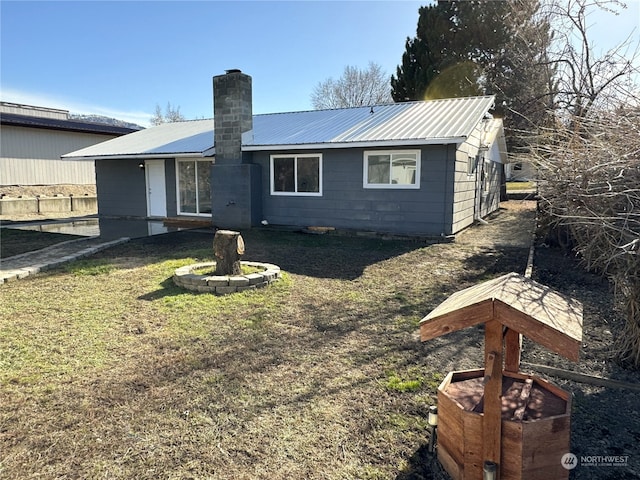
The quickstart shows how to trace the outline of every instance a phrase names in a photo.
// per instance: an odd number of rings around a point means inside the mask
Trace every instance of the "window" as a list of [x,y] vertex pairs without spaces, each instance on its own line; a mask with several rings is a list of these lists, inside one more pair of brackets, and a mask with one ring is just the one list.
[[178,207],[178,214],[207,215],[211,215],[211,197],[210,170],[211,160],[188,159],[190,160],[177,160]]
[[272,155],[270,163],[271,191],[271,195],[285,195],[318,196],[322,196],[322,155],[318,154],[296,154],[292,155]]
[[474,175],[476,172],[476,168],[479,160],[479,156],[468,156],[467,167],[467,175],[470,176]]
[[420,176],[420,151],[416,150],[409,151],[377,151],[365,152],[364,163],[364,188],[420,188],[419,182]]

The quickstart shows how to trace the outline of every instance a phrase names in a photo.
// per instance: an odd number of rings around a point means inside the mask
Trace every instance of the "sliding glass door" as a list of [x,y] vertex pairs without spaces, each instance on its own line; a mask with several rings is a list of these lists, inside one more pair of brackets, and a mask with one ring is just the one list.
[[178,214],[211,216],[211,196],[210,173],[211,159],[177,159],[178,206]]

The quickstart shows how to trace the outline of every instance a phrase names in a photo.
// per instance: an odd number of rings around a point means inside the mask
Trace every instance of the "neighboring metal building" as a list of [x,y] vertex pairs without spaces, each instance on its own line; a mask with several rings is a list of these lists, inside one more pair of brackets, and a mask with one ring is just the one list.
[[0,102],[0,185],[47,185],[66,184],[95,185],[95,169],[93,163],[73,160],[61,160],[61,156],[72,151],[137,131],[133,129],[104,124],[92,123],[69,119],[69,112],[64,110]]
[[164,124],[67,154],[66,158],[85,159],[96,164],[99,215],[134,217],[210,217],[216,227],[240,229],[259,225],[314,226],[428,236],[453,234],[499,208],[501,163],[507,161],[502,121],[489,115],[495,100],[490,96],[435,100],[339,109],[252,115],[251,100],[251,77],[235,70],[214,78],[214,119]]

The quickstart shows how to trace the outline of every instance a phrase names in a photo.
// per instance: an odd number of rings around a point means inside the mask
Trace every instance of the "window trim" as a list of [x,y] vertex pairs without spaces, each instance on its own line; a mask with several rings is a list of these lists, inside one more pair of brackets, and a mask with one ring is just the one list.
[[467,176],[470,177],[476,176],[477,172],[477,168],[480,160],[480,155],[470,156],[469,154],[467,162]]
[[[420,189],[421,167],[421,150],[417,149],[413,149],[409,150],[374,150],[364,151],[363,158],[363,188],[368,189]],[[415,154],[416,158],[416,166],[415,175],[416,183],[412,184],[395,184],[391,183],[387,184],[373,184],[368,182],[368,160],[369,156],[380,155],[390,155],[393,157],[394,154]]]
[[[213,213],[207,213],[185,212],[181,211],[180,196],[180,175],[179,164],[186,162],[196,162],[196,166],[195,171],[197,176],[197,162],[208,162],[212,165],[214,163],[211,158],[185,157],[187,158],[175,158],[175,171],[176,193],[176,209],[177,215],[188,216],[193,216],[211,218]],[[196,206],[199,211],[199,190],[197,187],[197,178],[196,179]]]
[[[273,196],[291,196],[314,197],[321,197],[323,194],[323,157],[322,153],[293,153],[291,154],[270,154],[270,160],[269,177],[270,183],[270,194]],[[297,192],[298,185],[297,181],[298,165],[298,158],[319,158],[318,173],[319,179],[318,192]],[[278,158],[294,158],[294,185],[297,191],[275,191],[274,172],[274,160]]]

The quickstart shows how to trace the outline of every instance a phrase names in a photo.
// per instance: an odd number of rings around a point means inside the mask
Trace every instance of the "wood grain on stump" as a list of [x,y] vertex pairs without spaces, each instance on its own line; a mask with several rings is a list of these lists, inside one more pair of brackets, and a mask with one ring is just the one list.
[[216,259],[216,266],[215,275],[241,275],[241,264],[240,259],[245,250],[244,246],[244,242],[240,232],[227,230],[218,230],[215,234],[213,244],[214,255]]

